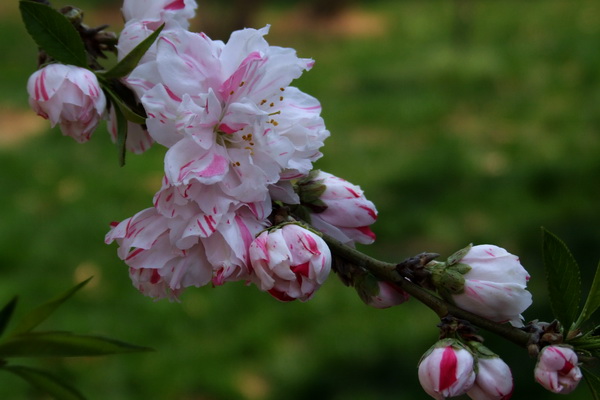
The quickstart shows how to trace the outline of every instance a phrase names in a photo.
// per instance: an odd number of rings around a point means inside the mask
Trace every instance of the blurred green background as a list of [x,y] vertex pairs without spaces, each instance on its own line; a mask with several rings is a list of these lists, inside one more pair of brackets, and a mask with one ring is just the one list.
[[[376,244],[360,250],[388,261],[398,261],[425,250],[447,255],[469,243],[494,243],[518,255],[532,276],[530,287],[535,301],[524,317],[551,320],[540,250],[540,226],[544,226],[567,241],[583,269],[584,284],[588,284],[597,264],[600,239],[599,184],[600,168],[600,3],[594,0],[470,1],[339,1],[328,11],[318,2],[262,2],[201,2],[194,27],[220,38],[238,24],[259,27],[271,23],[270,44],[296,48],[300,56],[315,58],[316,66],[295,84],[322,101],[324,119],[331,132],[318,167],[360,185],[379,210]],[[116,150],[102,125],[89,144],[79,145],[27,109],[26,79],[36,69],[36,49],[22,26],[15,1],[0,2],[0,188],[0,304],[20,294],[19,314],[93,274],[94,280],[40,328],[100,334],[155,348],[155,353],[97,358],[21,360],[57,371],[93,399],[169,399],[192,400],[259,399],[427,399],[418,384],[416,365],[421,355],[437,338],[435,315],[415,301],[387,310],[370,309],[333,275],[311,302],[282,304],[254,288],[238,284],[187,290],[179,303],[155,302],[132,289],[125,265],[116,257],[116,247],[102,243],[110,222],[123,219],[151,205],[151,197],[161,184],[163,148],[156,146],[143,156],[129,156],[126,167],[118,167]],[[514,398],[555,399],[532,380],[533,360],[511,344],[487,334],[487,344],[512,366],[516,384]],[[87,11],[86,22],[93,26],[108,22],[116,32],[122,29],[118,2],[82,0],[75,4]],[[44,399],[15,377],[1,374],[0,399]],[[589,391],[583,383],[570,398],[589,399]]]

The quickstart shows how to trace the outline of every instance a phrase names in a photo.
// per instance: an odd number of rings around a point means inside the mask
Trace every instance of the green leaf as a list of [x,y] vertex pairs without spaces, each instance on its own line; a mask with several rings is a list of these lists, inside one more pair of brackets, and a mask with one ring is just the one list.
[[19,6],[21,13],[22,19],[28,32],[39,47],[42,49],[50,56],[61,63],[87,68],[87,57],[83,42],[79,34],[75,28],[67,18],[59,12],[50,7],[40,3],[21,0]]
[[58,377],[46,371],[40,369],[22,366],[4,366],[3,369],[12,373],[20,377],[38,389],[47,393],[59,400],[85,400],[85,397],[76,389]]
[[592,394],[592,400],[600,400],[600,378],[592,372],[586,369],[587,368],[582,368],[582,372],[585,380],[589,387]]
[[600,263],[599,263],[587,298],[580,315],[575,324],[574,328],[578,328],[581,324],[587,321],[592,315],[600,306]]
[[542,227],[543,237],[543,257],[546,273],[551,306],[555,317],[560,321],[566,333],[571,327],[577,316],[581,296],[580,279],[580,272],[577,263],[566,245],[557,237]]
[[149,351],[153,349],[127,343],[113,339],[98,336],[73,334],[69,332],[30,332],[10,337],[0,342],[0,358],[17,357],[68,357],[91,356]]
[[0,336],[3,334],[13,313],[17,303],[18,299],[16,295],[12,300],[7,303],[0,312]]
[[600,337],[596,336],[585,336],[587,337],[580,338],[575,340],[569,341],[569,344],[574,346],[578,350],[584,350],[593,351],[600,350]]
[[80,289],[90,281],[91,277],[53,299],[37,307],[22,318],[18,323],[16,327],[11,333],[11,335],[16,335],[29,332],[50,316],[55,310]]
[[164,24],[163,24],[149,36],[141,42],[132,50],[118,63],[108,71],[100,74],[107,79],[118,79],[127,75],[136,67],[143,56],[156,40],[164,27]]

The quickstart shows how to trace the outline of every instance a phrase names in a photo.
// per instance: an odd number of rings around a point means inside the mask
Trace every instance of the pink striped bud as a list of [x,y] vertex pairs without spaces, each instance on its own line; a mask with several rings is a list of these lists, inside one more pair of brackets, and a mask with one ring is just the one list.
[[507,400],[512,397],[513,389],[513,380],[511,371],[508,365],[501,359],[497,356],[489,357],[485,357],[479,356],[477,364],[478,368],[475,383],[471,389],[467,393],[470,398],[476,400]]
[[259,287],[281,301],[291,301],[297,299],[304,301],[308,300],[321,285],[330,273],[331,265],[331,253],[325,242],[316,234],[298,225],[288,224],[280,228],[261,233],[251,244],[249,250],[249,255],[252,268],[252,279]]
[[377,220],[377,211],[373,203],[366,198],[360,187],[326,172],[313,170],[308,177],[298,183],[297,188],[302,204],[310,210],[310,221],[313,226],[323,232],[347,244],[359,243],[366,244],[374,243],[375,235],[369,227]]
[[56,64],[50,64],[32,74],[28,81],[27,88],[29,95],[29,104],[37,114],[50,121],[52,126],[59,124],[63,134],[72,137],[77,141],[81,143],[88,141],[105,113],[106,105],[106,99],[93,72],[86,69],[70,65]]
[[578,358],[576,353],[569,347],[551,345],[543,348],[539,354],[537,363],[534,372],[535,380],[545,388],[551,392],[564,394],[572,392],[577,386],[582,377],[582,373],[578,365]]
[[423,357],[420,362],[418,369],[418,375],[421,385],[426,392],[432,397],[439,400],[464,394],[473,386],[476,376],[474,369],[474,359],[473,354],[457,341],[453,339],[444,339],[437,342]]

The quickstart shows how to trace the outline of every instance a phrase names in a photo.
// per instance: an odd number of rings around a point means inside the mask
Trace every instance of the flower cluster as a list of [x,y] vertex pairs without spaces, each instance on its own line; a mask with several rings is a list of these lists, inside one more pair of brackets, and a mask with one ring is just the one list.
[[418,372],[419,380],[424,390],[432,397],[440,400],[465,394],[476,400],[506,400],[511,398],[513,390],[513,381],[510,369],[506,363],[482,345],[464,344],[454,339],[443,339],[438,342],[424,355],[419,364]]
[[[118,136],[120,103],[116,105],[113,90],[115,85],[129,91],[136,108],[143,109],[144,121],[127,118],[126,149],[136,153],[143,152],[156,142],[166,148],[162,186],[154,196],[153,206],[113,225],[105,241],[119,243],[118,255],[128,265],[132,282],[141,292],[151,297],[176,299],[186,287],[242,280],[256,285],[282,301],[309,299],[327,277],[331,268],[331,254],[321,236],[297,223],[290,213],[284,220],[275,217],[282,209],[307,210],[318,201],[320,207],[295,216],[347,244],[374,242],[374,235],[369,227],[376,219],[378,212],[359,187],[324,172],[313,170],[313,162],[322,156],[320,149],[329,134],[320,115],[321,105],[316,99],[290,84],[313,67],[313,60],[298,57],[293,49],[269,45],[264,38],[270,28],[236,30],[226,43],[189,30],[188,19],[194,16],[197,5],[193,0],[163,0],[159,1],[125,0],[122,10],[125,24],[116,46],[118,60],[124,60],[156,32],[159,36],[120,82],[102,86],[92,71],[81,67],[52,63],[43,67],[31,77],[28,87],[32,107],[42,116],[61,126],[63,133],[83,142],[88,140],[102,119],[108,120],[108,129],[115,142]],[[307,185],[320,192],[309,199],[306,194]],[[109,90],[108,101],[102,90]]]

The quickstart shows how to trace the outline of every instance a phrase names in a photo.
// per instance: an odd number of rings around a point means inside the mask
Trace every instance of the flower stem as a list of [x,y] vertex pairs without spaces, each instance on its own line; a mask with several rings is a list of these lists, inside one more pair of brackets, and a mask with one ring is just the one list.
[[333,254],[352,264],[363,268],[367,270],[379,279],[391,282],[399,286],[405,291],[435,312],[441,318],[450,315],[467,321],[480,328],[496,334],[522,347],[527,347],[530,338],[530,334],[522,330],[506,324],[500,324],[467,311],[445,301],[436,295],[405,278],[398,272],[397,265],[375,259],[355,249],[345,245],[339,241],[323,233],[323,238],[329,246]]

